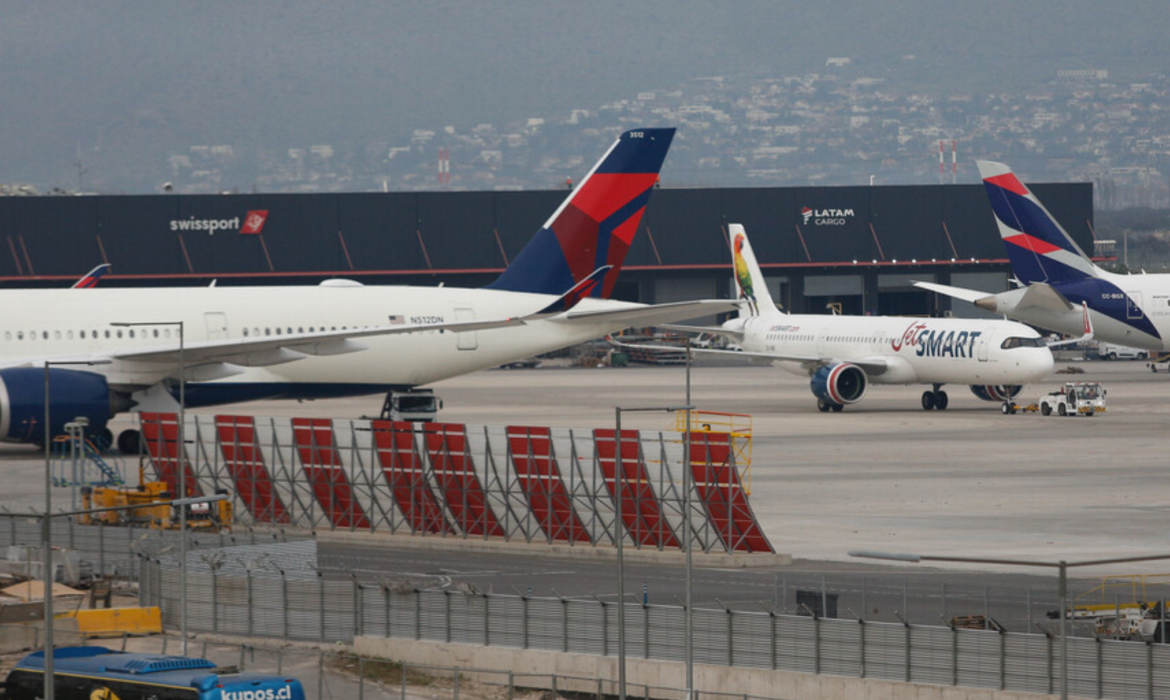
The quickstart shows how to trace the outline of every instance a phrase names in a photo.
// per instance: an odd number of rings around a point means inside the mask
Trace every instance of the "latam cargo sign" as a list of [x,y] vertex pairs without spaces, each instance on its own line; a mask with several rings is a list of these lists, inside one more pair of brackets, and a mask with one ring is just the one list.
[[834,208],[815,209],[805,206],[801,210],[804,225],[825,226],[843,226],[855,217],[855,211],[851,208],[840,209]]
[[249,210],[243,218],[243,225],[239,216],[223,219],[198,219],[193,216],[186,219],[171,220],[169,223],[171,232],[190,232],[206,231],[209,235],[213,235],[218,231],[234,231],[242,235],[257,235],[261,233],[268,215],[268,210]]

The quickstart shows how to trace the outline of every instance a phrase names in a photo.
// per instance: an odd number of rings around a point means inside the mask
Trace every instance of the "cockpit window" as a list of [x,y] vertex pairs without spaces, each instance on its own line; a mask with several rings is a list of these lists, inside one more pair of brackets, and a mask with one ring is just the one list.
[[1024,347],[1045,347],[1045,344],[1041,338],[1033,338],[1009,337],[1002,342],[1001,349],[1010,349]]

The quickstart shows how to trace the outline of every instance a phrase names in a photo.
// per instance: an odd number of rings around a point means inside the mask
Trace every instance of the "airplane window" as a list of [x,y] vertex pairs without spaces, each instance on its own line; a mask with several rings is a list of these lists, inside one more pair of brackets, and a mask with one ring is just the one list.
[[135,331],[132,329],[131,328],[128,332],[130,338],[134,338],[135,336]]
[[17,340],[23,340],[24,338],[24,332],[22,331],[18,331],[17,334]]
[[1044,347],[1045,345],[1042,339],[1038,338],[1029,338],[1011,337],[1004,340],[1001,344],[1001,349],[1010,349],[1022,347]]
[[164,337],[166,338],[170,338],[171,334],[171,329],[169,328],[165,328],[164,331]]
[[300,333],[304,333],[304,331],[303,327],[298,327],[297,332]]
[[249,333],[248,329],[246,327],[242,329],[243,335],[245,337],[247,337]]
[[278,326],[276,329],[276,335],[281,335],[281,330]]
[[57,340],[61,340],[61,332],[58,330],[54,332],[54,339]]
[[105,338],[109,339],[111,336],[111,332],[107,329],[104,334]]
[[123,337],[123,331],[119,329],[119,330],[116,331],[116,335],[119,339]]
[[252,331],[253,335],[258,336],[260,336],[260,332],[258,327],[253,327]]
[[293,335],[293,329],[290,327],[287,328],[287,333],[291,335],[292,333]]
[[160,333],[158,329],[157,328],[153,330],[153,337],[157,338],[160,337]]
[[68,330],[70,331],[67,331],[67,339],[71,341],[74,337],[74,333],[72,330]]
[[269,328],[265,328],[264,335],[267,336],[271,335],[271,331]]
[[81,339],[85,339],[86,337],[86,332],[85,330],[81,330],[79,333]]
[[42,331],[42,339],[47,340],[49,339],[49,335],[48,331]]

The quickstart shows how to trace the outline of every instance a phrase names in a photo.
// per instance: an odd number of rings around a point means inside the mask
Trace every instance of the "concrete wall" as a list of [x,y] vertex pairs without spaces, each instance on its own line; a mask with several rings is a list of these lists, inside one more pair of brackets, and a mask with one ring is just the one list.
[[[518,676],[533,674],[516,682],[529,687],[552,688],[551,675],[562,676],[557,682],[558,690],[597,693],[597,680],[618,678],[617,658],[609,657],[526,650],[504,647],[488,647],[375,637],[356,637],[354,647],[359,655],[413,664],[472,669],[510,671]],[[790,700],[1033,700],[1052,696],[984,689],[894,682],[748,668],[695,665],[695,688],[700,692],[713,692]],[[654,693],[654,688],[682,688],[685,684],[684,667],[679,663],[627,658],[627,694],[631,697],[644,697],[644,686],[651,686],[651,697],[677,699],[679,694]],[[501,682],[499,674],[480,674],[460,671],[473,679]],[[615,684],[607,681],[603,690],[608,694],[616,694]],[[564,677],[589,680],[571,680]]]

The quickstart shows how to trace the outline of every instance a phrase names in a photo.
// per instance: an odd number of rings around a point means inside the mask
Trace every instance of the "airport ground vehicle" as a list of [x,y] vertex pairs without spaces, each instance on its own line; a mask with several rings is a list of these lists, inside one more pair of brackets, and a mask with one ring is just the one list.
[[1110,343],[1102,342],[1098,344],[1097,352],[1100,359],[1113,360],[1123,360],[1146,359],[1149,355],[1147,351],[1142,349]]
[[[236,668],[217,668],[213,662],[200,658],[119,652],[98,646],[60,647],[54,652],[53,661],[55,697],[61,700],[89,700],[93,698],[116,698],[126,700],[305,700],[302,684],[296,678],[249,673],[241,675]],[[7,676],[5,697],[11,700],[32,700],[43,695],[44,673],[44,651],[37,651],[23,658]]]
[[1106,412],[1105,402],[1106,390],[1098,382],[1068,382],[1060,390],[1048,393],[1040,398],[1037,403],[1021,406],[1012,402],[1004,402],[1000,411],[1006,415],[1021,412],[1039,412],[1045,416],[1055,413],[1061,416],[1082,414],[1088,416]]
[[1147,364],[1147,365],[1153,373],[1166,372],[1170,372],[1170,355],[1164,355],[1153,360]]
[[410,390],[402,391],[391,391],[387,393],[380,417],[387,420],[400,421],[433,421],[442,407],[442,400],[434,394],[432,389],[415,388]]
[[[145,482],[140,478],[140,486],[82,487],[83,509],[141,505],[142,507],[128,510],[78,515],[78,523],[82,525],[95,525],[101,523],[118,526],[133,524],[159,529],[180,529],[180,516],[169,503],[172,497],[167,484],[162,482]],[[187,528],[210,532],[231,531],[233,512],[230,498],[217,502],[191,504],[187,506]]]

